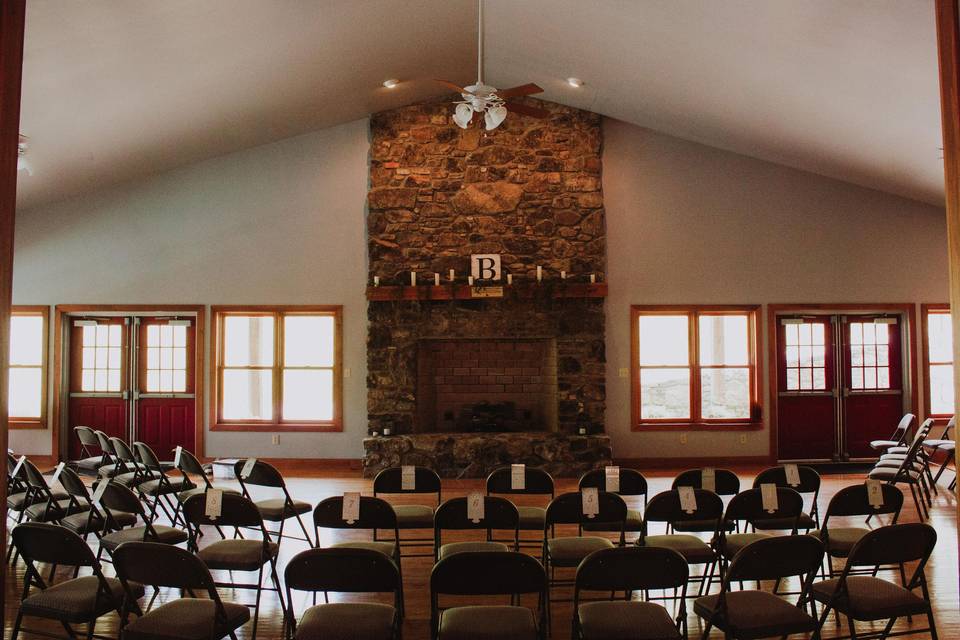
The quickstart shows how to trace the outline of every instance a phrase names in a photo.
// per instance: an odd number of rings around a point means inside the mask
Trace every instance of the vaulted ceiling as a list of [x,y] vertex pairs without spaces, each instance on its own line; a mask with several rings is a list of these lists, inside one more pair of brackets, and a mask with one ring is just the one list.
[[[57,0],[28,0],[21,132],[30,137],[28,156],[34,175],[20,174],[19,205],[23,209],[234,151],[360,118],[370,113],[446,93],[431,78],[467,83],[475,79],[476,0],[148,0],[64,2]],[[534,81],[546,89],[543,97],[683,138],[942,206],[943,184],[933,0],[877,2],[873,0],[594,0],[486,0],[486,81],[500,87]],[[570,75],[585,80],[580,90],[565,84]],[[380,85],[388,77],[403,81],[392,91]]]

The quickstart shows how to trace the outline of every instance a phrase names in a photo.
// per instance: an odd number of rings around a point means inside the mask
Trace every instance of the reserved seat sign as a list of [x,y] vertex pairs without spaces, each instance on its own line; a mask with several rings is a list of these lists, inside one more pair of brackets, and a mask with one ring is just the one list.
[[620,470],[619,466],[607,466],[605,469],[605,491],[613,493],[618,493],[620,490]]
[[479,523],[485,518],[484,507],[485,509],[484,495],[478,491],[473,491],[468,494],[467,499],[467,517],[475,524]]
[[511,464],[511,490],[518,491],[525,490],[525,464]]

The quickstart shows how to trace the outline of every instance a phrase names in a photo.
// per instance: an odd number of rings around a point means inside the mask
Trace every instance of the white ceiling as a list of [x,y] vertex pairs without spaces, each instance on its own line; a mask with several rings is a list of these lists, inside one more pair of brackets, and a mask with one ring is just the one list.
[[[445,93],[430,78],[469,82],[475,77],[476,7],[474,0],[98,0],[65,3],[61,0],[28,0],[21,132],[31,137],[28,156],[35,175],[20,174],[19,205],[25,208],[197,161],[355,119],[374,112]],[[542,97],[699,142],[942,206],[943,183],[933,0],[523,0],[487,0],[486,79],[500,88],[533,80],[546,89]],[[566,76],[580,76],[587,84],[579,91],[565,84]],[[404,83],[387,91],[379,83],[394,76]]]

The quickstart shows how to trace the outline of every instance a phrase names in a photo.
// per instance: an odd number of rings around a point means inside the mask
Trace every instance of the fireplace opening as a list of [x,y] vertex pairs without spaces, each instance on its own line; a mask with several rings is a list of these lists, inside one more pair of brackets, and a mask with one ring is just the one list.
[[416,393],[417,419],[414,430],[419,433],[446,432],[475,433],[557,431],[557,361],[555,340],[550,338],[507,339],[493,338],[470,338],[466,339],[424,339],[419,342]]

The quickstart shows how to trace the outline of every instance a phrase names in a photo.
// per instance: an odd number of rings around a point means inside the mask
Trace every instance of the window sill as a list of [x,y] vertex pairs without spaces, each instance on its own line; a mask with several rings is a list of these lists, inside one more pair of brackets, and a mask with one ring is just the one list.
[[674,432],[681,431],[752,431],[763,430],[763,421],[747,421],[745,422],[646,422],[633,425],[632,431],[670,431]]
[[46,430],[46,423],[39,419],[24,419],[8,418],[8,428],[12,430]]
[[219,423],[211,425],[210,431],[237,432],[343,432],[342,422],[338,421],[331,422],[311,423]]

